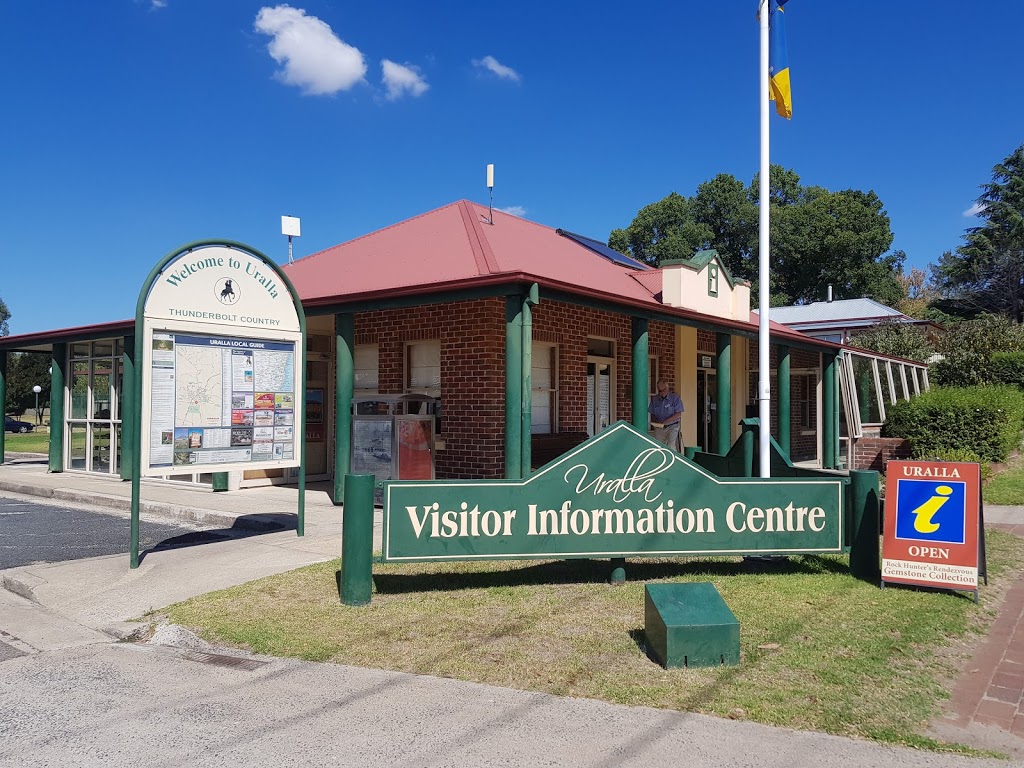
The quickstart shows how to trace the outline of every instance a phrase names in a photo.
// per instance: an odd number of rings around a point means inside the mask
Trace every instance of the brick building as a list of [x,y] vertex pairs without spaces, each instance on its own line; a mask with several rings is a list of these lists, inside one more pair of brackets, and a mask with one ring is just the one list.
[[[283,266],[301,300],[306,316],[306,387],[318,413],[305,424],[307,478],[330,479],[350,471],[360,439],[353,426],[373,400],[422,395],[415,407],[433,416],[431,453],[437,478],[516,478],[619,419],[646,427],[646,406],[659,378],[667,379],[683,401],[682,444],[724,454],[741,433],[739,422],[756,399],[758,318],[750,312],[749,285],[732,277],[714,250],[653,269],[613,251],[600,242],[461,200]],[[119,460],[125,339],[134,333],[133,321],[0,338],[0,364],[10,351],[46,352],[69,371],[68,383],[58,395],[72,405],[73,392],[88,390],[81,408],[65,408],[62,457],[50,468],[125,474]],[[839,397],[835,382],[843,347],[772,323],[772,431],[792,459],[813,466],[839,466]],[[240,485],[289,481],[292,470],[246,471]],[[209,480],[209,476],[177,475],[178,479]]]

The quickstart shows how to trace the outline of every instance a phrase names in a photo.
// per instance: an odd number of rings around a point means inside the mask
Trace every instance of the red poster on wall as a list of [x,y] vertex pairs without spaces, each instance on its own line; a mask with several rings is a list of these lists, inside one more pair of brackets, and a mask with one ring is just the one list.
[[980,498],[980,466],[976,463],[950,462],[892,461],[887,465],[882,564],[882,582],[907,584],[977,592],[981,543],[983,537]]

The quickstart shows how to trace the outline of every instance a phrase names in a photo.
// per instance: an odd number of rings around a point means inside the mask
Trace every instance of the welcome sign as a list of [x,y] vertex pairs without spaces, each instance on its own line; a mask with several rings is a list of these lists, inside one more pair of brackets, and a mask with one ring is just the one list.
[[838,478],[719,478],[622,421],[617,423],[523,481],[397,481],[384,484],[383,558],[384,562],[448,560],[767,554],[837,553],[844,551],[844,482]]

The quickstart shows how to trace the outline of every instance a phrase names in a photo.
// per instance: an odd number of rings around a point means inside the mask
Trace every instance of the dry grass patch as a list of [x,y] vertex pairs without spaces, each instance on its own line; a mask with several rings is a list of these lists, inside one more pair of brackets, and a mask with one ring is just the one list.
[[[753,564],[734,559],[629,560],[625,586],[608,586],[608,561],[500,562],[374,565],[374,601],[364,608],[341,606],[337,586],[338,561],[316,565],[190,600],[166,609],[168,620],[194,628],[208,640],[267,654],[448,677],[522,689],[753,720],[770,724],[935,748],[942,746],[918,735],[938,710],[970,644],[991,623],[999,598],[1024,565],[1024,540],[996,532],[987,535],[992,586],[983,589],[980,607],[963,594],[895,588],[881,589],[850,577],[846,557],[799,556],[777,564]],[[647,657],[643,631],[643,584],[668,581],[712,581],[741,623],[741,664],[733,667],[666,671]]]

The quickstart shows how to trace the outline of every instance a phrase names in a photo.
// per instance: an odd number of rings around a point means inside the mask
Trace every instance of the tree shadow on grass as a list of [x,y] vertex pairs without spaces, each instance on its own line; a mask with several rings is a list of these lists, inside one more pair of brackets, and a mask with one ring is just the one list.
[[[568,560],[532,562],[517,567],[504,563],[495,568],[469,571],[450,571],[436,570],[411,574],[380,572],[379,567],[373,578],[378,594],[395,594],[535,585],[601,583],[609,580],[614,565],[607,559],[573,559]],[[692,576],[721,577],[736,577],[761,574],[786,575],[823,573],[848,574],[850,570],[844,561],[811,555],[791,557],[774,561],[735,559],[716,561],[693,559],[653,560],[627,560],[625,567],[627,582],[654,581]]]

